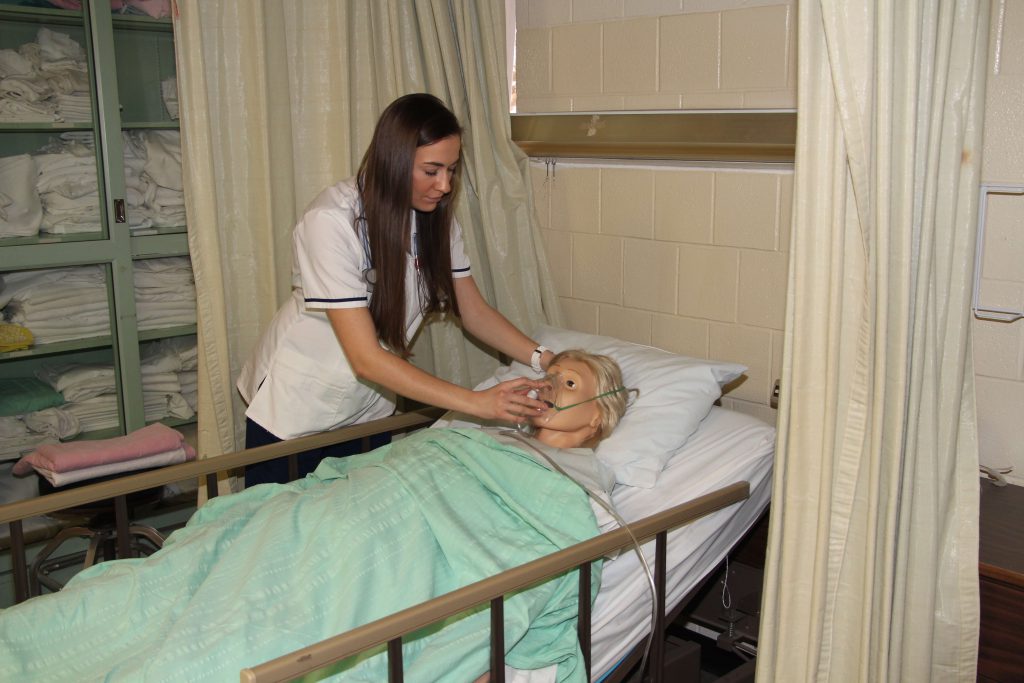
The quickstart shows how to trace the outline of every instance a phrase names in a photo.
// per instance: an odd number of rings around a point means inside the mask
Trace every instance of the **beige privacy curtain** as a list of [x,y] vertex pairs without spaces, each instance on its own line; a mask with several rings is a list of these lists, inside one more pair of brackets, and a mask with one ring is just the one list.
[[[323,187],[354,174],[380,111],[399,94],[430,91],[448,103],[464,125],[464,183],[457,215],[464,228],[475,278],[487,299],[527,332],[542,321],[557,322],[557,304],[532,213],[525,156],[511,143],[505,68],[503,1],[485,0],[178,0],[175,21],[190,248],[198,292],[200,353],[199,452],[206,457],[242,447],[243,406],[233,386],[241,366],[290,287],[291,231],[298,214]],[[471,385],[493,368],[494,360],[466,342],[452,325],[434,324],[415,346],[415,362],[456,383]]]
[[969,322],[989,4],[975,0],[809,0],[799,2],[799,114],[792,246],[777,462],[757,673],[758,681],[974,681],[977,649],[977,456]]

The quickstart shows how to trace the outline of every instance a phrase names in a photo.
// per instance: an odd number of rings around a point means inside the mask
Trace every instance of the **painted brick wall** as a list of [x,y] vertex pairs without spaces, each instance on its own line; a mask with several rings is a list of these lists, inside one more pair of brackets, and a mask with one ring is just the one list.
[[[774,422],[776,413],[769,405],[772,382],[780,374],[792,193],[792,168],[690,167],[672,164],[556,161],[554,171],[540,160],[532,164],[534,192],[548,256],[570,328],[611,335],[693,356],[741,362],[750,368],[744,379],[729,389],[722,403]],[[517,0],[517,111],[534,112],[768,108],[795,108],[795,2],[735,0]]]
[[[1024,430],[1021,426],[1024,415],[1024,320],[1009,323],[975,320],[974,325],[974,348],[980,463],[996,467],[1011,466],[1015,469],[1008,477],[1014,483],[1024,486]],[[992,2],[992,9],[982,177],[985,182],[1024,185],[1024,1]],[[1024,196],[992,195],[988,203],[986,237],[979,305],[1024,311]]]
[[516,103],[517,112],[601,111],[740,108],[796,108],[796,9],[794,0],[517,0]]

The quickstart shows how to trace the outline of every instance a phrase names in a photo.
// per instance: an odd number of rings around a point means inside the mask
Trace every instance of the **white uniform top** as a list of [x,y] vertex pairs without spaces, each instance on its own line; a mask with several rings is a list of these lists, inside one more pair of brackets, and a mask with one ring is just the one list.
[[[249,405],[245,415],[279,438],[289,439],[391,415],[394,409],[394,394],[382,387],[357,380],[325,313],[328,308],[368,307],[370,291],[363,274],[369,266],[366,247],[355,225],[361,206],[354,178],[324,189],[309,206],[293,230],[292,298],[279,309],[239,376],[236,387]],[[405,280],[406,336],[411,339],[423,318],[418,272],[413,254],[408,254]],[[461,228],[454,220],[451,231],[451,263],[453,278],[470,276],[470,265],[464,249]]]

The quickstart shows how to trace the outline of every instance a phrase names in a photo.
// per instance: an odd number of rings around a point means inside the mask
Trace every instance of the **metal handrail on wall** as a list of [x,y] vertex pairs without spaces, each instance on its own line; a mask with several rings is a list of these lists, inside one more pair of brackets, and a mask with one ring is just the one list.
[[986,218],[988,194],[1024,195],[1024,185],[1008,184],[981,183],[979,190],[979,201],[972,303],[972,311],[977,318],[987,320],[1002,322],[1013,322],[1024,318],[1024,311],[991,306],[982,306],[979,302],[982,264],[985,245],[985,238]]

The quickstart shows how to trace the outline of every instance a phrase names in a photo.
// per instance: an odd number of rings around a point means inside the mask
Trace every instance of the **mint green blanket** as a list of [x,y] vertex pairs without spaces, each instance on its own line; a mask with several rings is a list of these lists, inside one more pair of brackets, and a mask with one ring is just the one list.
[[[151,557],[102,563],[77,575],[61,593],[37,598],[0,612],[0,681],[89,681],[98,680],[237,681],[239,670],[297,649],[591,537],[598,531],[586,494],[572,482],[536,463],[530,456],[477,430],[424,430],[368,454],[324,461],[312,476],[288,485],[266,484],[208,502]],[[575,571],[505,600],[506,663],[525,670],[558,663],[558,681],[585,681],[575,630],[577,582]],[[406,681],[470,681],[488,669],[489,612],[485,608],[405,640]],[[387,681],[385,656],[373,656],[329,671],[332,680]]]

